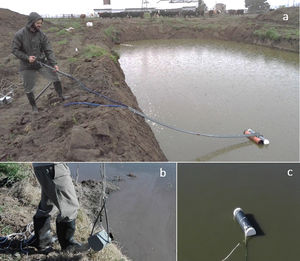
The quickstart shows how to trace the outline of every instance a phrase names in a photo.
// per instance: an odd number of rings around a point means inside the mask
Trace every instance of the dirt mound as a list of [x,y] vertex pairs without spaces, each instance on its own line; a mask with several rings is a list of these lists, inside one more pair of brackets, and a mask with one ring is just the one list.
[[[271,11],[267,13],[258,15],[256,19],[259,21],[265,21],[283,24],[290,25],[299,25],[299,7],[291,7],[287,8],[281,8]],[[283,20],[283,17],[286,13],[288,16],[288,20]]]
[[0,35],[3,36],[4,36],[10,33],[12,30],[15,31],[21,28],[26,24],[27,20],[27,16],[18,13],[7,9],[0,8],[0,20],[1,28]]

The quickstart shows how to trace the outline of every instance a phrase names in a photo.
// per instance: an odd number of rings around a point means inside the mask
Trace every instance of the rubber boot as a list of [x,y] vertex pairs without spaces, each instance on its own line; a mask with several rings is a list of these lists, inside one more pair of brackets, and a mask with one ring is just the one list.
[[35,247],[40,251],[46,251],[50,249],[52,244],[54,240],[52,237],[51,233],[50,220],[50,216],[46,217],[42,217],[36,218],[34,215],[33,219],[34,229],[35,235],[31,245]]
[[75,220],[71,220],[73,221],[65,222],[56,222],[56,228],[58,240],[63,251],[80,251],[81,249],[81,244],[78,242],[73,238],[75,231],[76,227],[75,224]]
[[55,81],[57,82],[53,82],[54,88],[61,100],[62,101],[64,101],[68,98],[62,94],[62,88],[61,81]]
[[26,93],[28,99],[30,104],[32,107],[33,114],[34,113],[38,113],[38,108],[37,108],[35,99],[34,94],[33,92],[29,92],[31,93]]

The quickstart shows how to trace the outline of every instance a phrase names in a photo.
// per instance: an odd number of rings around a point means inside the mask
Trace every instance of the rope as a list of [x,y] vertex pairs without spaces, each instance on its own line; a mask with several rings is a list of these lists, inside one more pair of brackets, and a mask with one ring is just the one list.
[[[257,137],[262,135],[256,132],[251,134],[232,135],[228,135],[210,134],[198,132],[190,131],[178,128],[165,123],[163,123],[146,115],[143,113],[119,101],[115,100],[96,91],[92,90],[87,87],[79,80],[71,75],[61,71],[57,71],[52,67],[48,65],[41,62],[36,62],[40,65],[55,71],[60,74],[77,82],[82,88],[90,93],[92,93],[109,101],[118,105],[121,105],[118,107],[126,108],[135,114],[136,114],[148,120],[165,127],[173,130],[179,132],[192,135],[207,137],[214,138],[239,138],[252,137],[256,136]],[[73,105],[76,104],[82,104],[92,106],[105,106],[103,105],[98,104],[94,103],[76,102],[74,103],[68,103],[67,106]],[[106,107],[113,107],[110,105]]]
[[223,259],[221,260],[223,261],[227,260],[239,246],[241,244],[239,243],[238,243],[227,256]]
[[[28,224],[27,223],[26,229],[24,232],[20,233],[13,233],[4,237],[0,237],[0,251],[4,251],[8,250],[13,249],[15,250],[19,248],[21,252],[26,253],[28,252],[22,248],[27,246],[30,245],[29,243],[32,239],[34,235],[33,228],[33,222],[32,222]],[[18,247],[15,246],[18,245]]]

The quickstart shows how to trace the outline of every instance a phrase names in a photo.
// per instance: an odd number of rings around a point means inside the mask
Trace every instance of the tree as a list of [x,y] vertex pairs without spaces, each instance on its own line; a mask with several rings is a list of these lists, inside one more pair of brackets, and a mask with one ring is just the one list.
[[265,0],[245,0],[245,5],[247,9],[248,7],[248,12],[252,12],[263,11],[269,10],[270,6],[270,4]]
[[207,9],[207,7],[205,3],[203,2],[205,1],[199,0],[198,1],[198,10],[202,11],[206,11]]

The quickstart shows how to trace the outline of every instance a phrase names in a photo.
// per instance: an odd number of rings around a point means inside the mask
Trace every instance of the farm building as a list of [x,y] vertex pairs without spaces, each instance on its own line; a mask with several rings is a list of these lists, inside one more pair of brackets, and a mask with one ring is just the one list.
[[216,4],[215,5],[215,10],[217,11],[221,11],[221,13],[226,13],[226,5],[222,3],[218,3]]
[[158,9],[156,10],[175,9],[193,9],[197,8],[198,4],[198,0],[159,0],[161,1],[155,0],[133,0],[129,1],[119,0],[102,0],[99,5],[100,6],[93,10],[95,13],[102,12],[113,12],[111,13],[124,11],[129,9],[137,11],[142,10],[151,10]]

